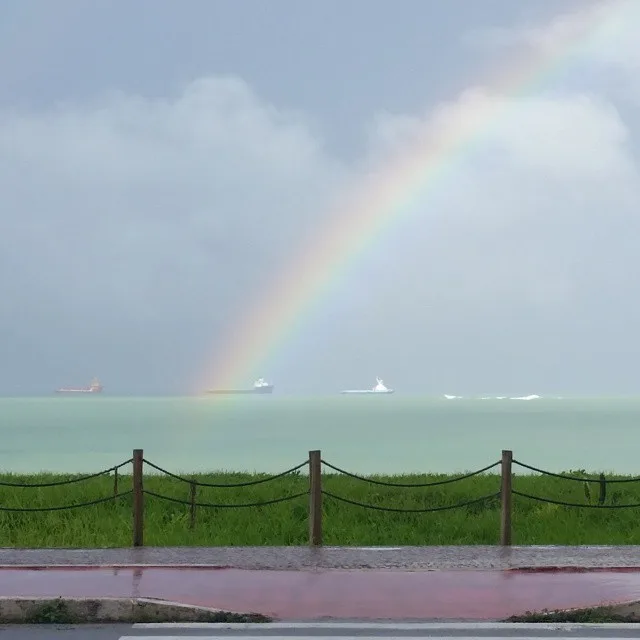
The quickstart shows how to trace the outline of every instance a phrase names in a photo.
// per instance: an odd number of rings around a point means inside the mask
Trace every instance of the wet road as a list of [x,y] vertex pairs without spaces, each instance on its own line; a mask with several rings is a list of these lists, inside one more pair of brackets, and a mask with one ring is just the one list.
[[534,610],[583,607],[640,600],[640,570],[569,572],[491,571],[427,571],[315,570],[295,571],[200,568],[139,568],[0,569],[0,597],[87,597],[152,598],[245,613],[256,612],[282,620],[357,619],[422,620],[497,620]]
[[62,629],[47,627],[28,627],[8,629],[0,628],[0,638],[16,640],[186,640],[190,638],[202,640],[218,640],[234,638],[238,640],[252,640],[280,638],[292,640],[365,640],[372,638],[451,640],[455,638],[462,640],[481,638],[486,640],[519,639],[535,640],[547,638],[570,638],[574,640],[587,640],[623,638],[637,638],[640,631],[639,625],[611,625],[606,628],[600,625],[520,625],[516,628],[512,625],[493,625],[488,627],[480,625],[435,625],[431,624],[411,625],[403,624],[369,625],[346,625],[337,623],[310,626],[294,625],[260,625],[231,629],[215,625],[203,625],[198,627],[159,625],[110,626],[96,627],[73,627]]
[[593,568],[640,567],[640,546],[611,547],[607,546],[552,547],[548,546],[507,547],[493,546],[376,547],[370,548],[344,547],[325,547],[317,549],[305,547],[245,547],[169,548],[147,547],[140,548],[79,550],[73,549],[0,549],[0,566],[43,566],[62,565],[122,566],[145,565],[149,566],[198,565],[244,569],[290,570],[295,569],[390,569],[404,571],[467,569],[485,570],[536,567],[589,567]]

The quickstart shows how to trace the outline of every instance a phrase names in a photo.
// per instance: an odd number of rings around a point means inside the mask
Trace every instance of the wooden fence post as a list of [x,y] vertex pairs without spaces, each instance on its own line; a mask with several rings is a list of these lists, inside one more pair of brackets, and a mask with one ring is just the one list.
[[313,546],[322,546],[322,475],[321,450],[309,451],[309,544]]
[[511,450],[503,450],[501,461],[501,521],[500,544],[504,546],[510,546],[512,543],[512,465],[513,455]]
[[189,529],[195,529],[196,511],[196,494],[197,486],[193,481],[190,485],[190,514]]
[[142,547],[144,543],[143,529],[144,531],[144,505],[143,482],[143,449],[135,449],[133,452],[133,478],[132,482],[133,496],[133,547]]

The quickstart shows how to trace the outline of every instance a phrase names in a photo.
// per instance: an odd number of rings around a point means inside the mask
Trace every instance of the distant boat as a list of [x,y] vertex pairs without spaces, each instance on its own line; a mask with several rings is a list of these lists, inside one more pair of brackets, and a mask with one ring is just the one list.
[[266,382],[263,377],[255,381],[253,387],[248,389],[244,389],[216,390],[218,389],[207,390],[206,394],[221,395],[246,394],[271,394],[275,386]]
[[55,392],[60,394],[73,393],[89,394],[90,393],[102,393],[103,389],[102,385],[97,378],[94,378],[90,386],[88,387],[66,387],[58,388]]
[[374,394],[378,395],[385,394],[391,394],[395,391],[386,387],[383,382],[380,378],[376,378],[377,383],[376,386],[371,389],[355,390],[345,390],[341,391],[341,394]]

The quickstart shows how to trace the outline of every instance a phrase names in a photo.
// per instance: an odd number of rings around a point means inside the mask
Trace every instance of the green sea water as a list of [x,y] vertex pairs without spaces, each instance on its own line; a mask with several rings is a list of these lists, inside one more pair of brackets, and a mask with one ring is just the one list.
[[142,448],[146,458],[173,471],[240,470],[278,472],[305,460],[310,449],[320,449],[325,460],[357,473],[452,472],[479,468],[498,460],[502,449],[513,449],[515,458],[538,467],[553,470],[581,469],[640,474],[638,450],[640,427],[640,399],[539,399],[530,401],[430,398],[397,394],[390,396],[262,397],[194,398],[64,397],[0,399],[0,470],[19,472],[87,472],[109,467],[130,457],[133,448]]

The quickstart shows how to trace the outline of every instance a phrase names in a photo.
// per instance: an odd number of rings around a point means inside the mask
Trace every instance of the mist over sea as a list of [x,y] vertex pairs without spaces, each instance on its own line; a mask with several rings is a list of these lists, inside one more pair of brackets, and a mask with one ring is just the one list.
[[378,397],[327,396],[323,397],[161,398],[72,397],[0,399],[0,469],[5,472],[35,472],[43,470],[62,472],[88,472],[110,467],[130,457],[133,448],[143,448],[146,458],[173,471],[238,470],[278,472],[305,460],[310,449],[321,449],[324,458],[336,465],[358,473],[449,472],[477,469],[499,459],[502,448],[513,450],[516,459],[549,470],[580,469],[640,474],[640,459],[637,455],[640,429],[640,398],[569,399],[543,398],[527,401],[487,399],[448,399],[397,395]]

